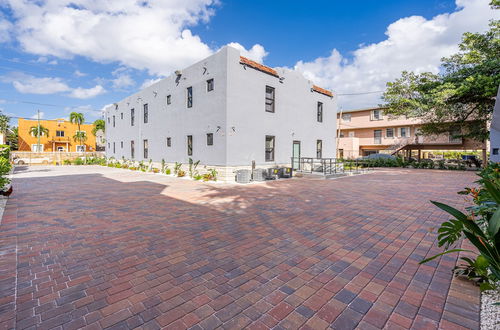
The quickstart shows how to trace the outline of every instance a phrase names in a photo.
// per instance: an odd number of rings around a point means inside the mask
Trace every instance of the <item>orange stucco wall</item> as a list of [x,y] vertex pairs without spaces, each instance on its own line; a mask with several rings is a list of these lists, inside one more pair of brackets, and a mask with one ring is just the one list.
[[[77,152],[76,147],[79,143],[74,141],[73,137],[78,129],[77,125],[63,119],[58,119],[54,120],[40,120],[40,125],[48,129],[49,133],[48,136],[40,136],[40,144],[44,145],[43,151],[48,152],[57,151],[59,147],[63,147],[65,152]],[[37,120],[19,119],[18,122],[18,130],[19,134],[18,141],[18,147],[20,151],[32,151],[32,145],[37,145],[37,137],[33,136],[29,133],[30,129],[38,124]],[[86,132],[87,140],[85,141],[86,151],[95,151],[96,143],[95,137],[92,133],[93,124],[84,124],[80,126],[80,130]],[[56,136],[56,131],[64,131],[64,137],[60,137]]]

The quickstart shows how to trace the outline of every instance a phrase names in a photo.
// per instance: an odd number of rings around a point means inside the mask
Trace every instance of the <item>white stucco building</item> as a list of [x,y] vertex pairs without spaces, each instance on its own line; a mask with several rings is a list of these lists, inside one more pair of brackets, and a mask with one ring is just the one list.
[[492,121],[490,127],[490,162],[500,162],[500,87],[497,93],[494,109]]
[[191,158],[195,161],[200,160],[202,166],[217,167],[220,174],[230,179],[235,168],[249,168],[254,160],[258,167],[281,165],[290,166],[292,154],[296,156],[320,158],[335,157],[336,100],[332,93],[314,85],[299,73],[288,69],[272,69],[240,56],[239,50],[229,47],[225,47],[217,53],[150,86],[116,103],[105,110],[106,130],[106,155],[110,157],[159,162],[163,159],[168,163],[181,162],[185,164]]

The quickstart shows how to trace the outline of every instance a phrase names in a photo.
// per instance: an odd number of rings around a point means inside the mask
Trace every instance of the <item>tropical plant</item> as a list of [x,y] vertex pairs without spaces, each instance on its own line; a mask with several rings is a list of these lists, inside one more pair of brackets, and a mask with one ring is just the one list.
[[180,169],[177,173],[177,176],[180,177],[184,177],[186,175],[185,171],[181,170]]
[[177,175],[180,170],[181,170],[182,164],[182,163],[175,162],[174,168],[173,173],[174,171],[174,175]]
[[84,161],[80,158],[76,158],[73,163],[75,164],[73,165],[84,165]]
[[98,119],[94,121],[92,131],[92,133],[95,137],[99,130],[102,130],[103,134],[105,131],[105,121],[102,119]]
[[69,121],[73,124],[76,124],[78,129],[76,133],[73,137],[76,143],[78,141],[80,145],[83,145],[87,138],[85,132],[81,132],[81,125],[85,122],[85,118],[83,114],[84,113],[71,112],[69,117]]
[[71,160],[67,159],[66,158],[63,162],[64,165],[71,165]]
[[171,169],[170,168],[166,168],[165,170],[165,174],[170,175],[171,173]]
[[200,162],[200,160],[194,162],[192,158],[189,158],[189,175],[192,179],[193,177],[194,176],[198,174],[198,173],[196,169],[198,166]]
[[44,136],[44,135],[48,137],[49,135],[49,129],[41,125],[37,125],[35,126],[30,127],[29,132],[29,134],[33,135],[35,137],[39,137]]
[[6,141],[7,143],[11,148],[11,150],[17,150],[18,148],[18,127],[11,127],[9,131],[8,129]]
[[[453,216],[451,220],[444,222],[438,230],[438,247],[444,247],[445,251],[419,262],[425,263],[446,254],[465,251],[476,254],[475,260],[465,257],[460,258],[466,263],[454,268],[454,274],[463,275],[479,283],[481,290],[485,290],[495,288],[500,280],[500,186],[498,180],[488,176],[489,170],[480,174],[481,179],[477,182],[481,185],[481,189],[467,189],[459,194],[470,194],[473,198],[475,205],[466,209],[468,215],[448,205],[434,201],[431,203]],[[479,252],[461,249],[456,246],[463,236],[476,247]]]
[[11,165],[8,158],[0,157],[0,190],[4,188],[10,181],[10,180],[7,176],[9,173],[11,169]]

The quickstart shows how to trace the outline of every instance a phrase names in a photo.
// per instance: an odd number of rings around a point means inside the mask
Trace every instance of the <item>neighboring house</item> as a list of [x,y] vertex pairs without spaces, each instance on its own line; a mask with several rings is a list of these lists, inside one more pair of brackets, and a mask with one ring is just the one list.
[[30,133],[31,127],[38,125],[38,120],[34,119],[18,119],[18,151],[51,152],[57,151],[62,152],[82,152],[87,151],[91,152],[95,151],[96,143],[94,135],[91,132],[94,125],[88,124],[84,124],[80,126],[80,130],[85,132],[87,139],[81,146],[73,137],[78,130],[78,126],[64,119],[46,120],[40,120],[40,125],[48,129],[49,133],[48,136],[42,135],[40,138],[40,145],[38,145],[38,138]]
[[105,134],[100,128],[96,133],[95,137],[96,141],[96,150],[99,151],[105,151],[105,145],[106,147],[105,138]]
[[453,150],[485,150],[487,144],[469,139],[457,138],[458,131],[432,136],[423,136],[418,132],[422,124],[421,120],[402,117],[395,118],[384,114],[384,108],[368,108],[364,109],[348,110],[338,114],[339,126],[338,157],[343,158],[356,158],[369,155],[374,153],[401,154],[407,157],[411,156],[418,158],[427,157],[438,151]]
[[106,155],[110,157],[159,162],[163,159],[168,163],[179,162],[186,164],[191,157],[194,161],[200,160],[202,166],[207,165],[228,169],[228,178],[235,168],[251,166],[253,160],[257,166],[291,165],[291,156],[335,158],[336,100],[331,92],[316,86],[297,72],[281,68],[273,69],[240,56],[239,50],[229,47],[225,47],[219,52],[140,91],[105,109],[106,131]]
[[499,153],[500,147],[500,87],[497,93],[494,109],[492,121],[490,127],[490,161],[495,162],[500,162],[500,151]]

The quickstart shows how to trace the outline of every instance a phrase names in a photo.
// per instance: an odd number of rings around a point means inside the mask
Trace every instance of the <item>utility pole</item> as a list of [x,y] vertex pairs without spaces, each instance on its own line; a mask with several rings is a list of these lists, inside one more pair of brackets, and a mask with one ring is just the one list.
[[38,126],[37,135],[38,137],[37,152],[40,153],[40,112],[41,111],[37,110],[37,116]]

